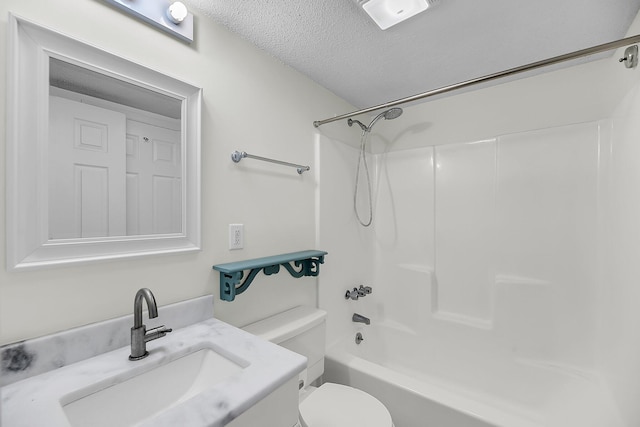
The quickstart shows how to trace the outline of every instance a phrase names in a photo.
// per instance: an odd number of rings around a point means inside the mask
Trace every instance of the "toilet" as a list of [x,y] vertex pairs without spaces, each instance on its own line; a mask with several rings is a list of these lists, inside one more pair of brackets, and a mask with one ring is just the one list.
[[307,357],[307,369],[301,373],[299,378],[300,384],[299,402],[300,426],[305,427],[394,427],[388,410],[380,401],[365,392],[349,386],[331,383],[325,383],[318,387],[310,385],[324,373],[325,332],[326,328],[326,312],[313,307],[300,306],[246,326],[244,330]]

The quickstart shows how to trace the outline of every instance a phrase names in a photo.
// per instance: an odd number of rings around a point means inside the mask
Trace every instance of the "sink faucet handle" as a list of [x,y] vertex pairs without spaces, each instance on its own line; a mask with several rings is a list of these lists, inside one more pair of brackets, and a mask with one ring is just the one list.
[[155,331],[167,333],[172,332],[172,328],[168,328],[164,326],[166,325],[162,325],[160,326],[146,330],[149,332]]
[[168,333],[172,332],[172,328],[167,328],[163,325],[161,325],[161,326],[147,330],[144,338],[145,342],[146,342],[157,339],[163,337]]

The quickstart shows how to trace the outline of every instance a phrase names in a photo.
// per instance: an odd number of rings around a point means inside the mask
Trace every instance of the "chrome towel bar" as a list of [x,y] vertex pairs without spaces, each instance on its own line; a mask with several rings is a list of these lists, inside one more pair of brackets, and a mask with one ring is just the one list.
[[236,163],[240,162],[241,158],[250,158],[286,166],[295,167],[298,173],[301,174],[306,171],[310,170],[310,166],[301,165],[283,161],[253,155],[249,154],[244,151],[234,151],[231,155],[231,159]]

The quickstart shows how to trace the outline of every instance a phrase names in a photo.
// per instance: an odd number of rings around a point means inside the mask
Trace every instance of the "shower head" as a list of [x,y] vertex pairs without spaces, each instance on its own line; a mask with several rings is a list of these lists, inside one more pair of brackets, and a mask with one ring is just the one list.
[[383,113],[385,119],[390,120],[397,118],[401,115],[402,115],[403,111],[401,108],[391,108]]
[[347,122],[350,127],[356,124],[362,129],[363,133],[370,132],[373,126],[380,118],[384,118],[387,120],[391,120],[399,117],[404,111],[400,108],[392,108],[379,114],[370,122],[369,126],[367,126],[360,122],[360,121],[349,118]]
[[[404,111],[400,108],[392,108],[377,115],[371,122],[368,127],[357,120],[348,119],[347,123],[350,127],[355,123],[361,127],[362,131],[360,145],[360,149],[356,174],[353,204],[355,214],[358,221],[362,226],[367,227],[372,224],[373,218],[372,192],[371,185],[371,181],[365,153],[365,145],[367,141],[367,137],[376,121],[383,117],[387,120],[391,120],[400,116]],[[358,208],[358,187],[360,172],[360,164],[364,165],[366,179],[367,179],[369,214],[368,222],[363,221],[360,216]]]
[[392,108],[390,109],[385,111],[377,115],[371,122],[368,127],[368,131],[370,131],[375,123],[381,118],[385,118],[387,120],[392,120],[398,118],[401,114],[402,116],[403,110],[400,108]]

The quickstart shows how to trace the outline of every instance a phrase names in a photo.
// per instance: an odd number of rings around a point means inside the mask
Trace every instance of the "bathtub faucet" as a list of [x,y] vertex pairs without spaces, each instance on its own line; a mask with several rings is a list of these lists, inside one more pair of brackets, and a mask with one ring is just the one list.
[[360,287],[358,288],[354,287],[352,291],[347,290],[345,295],[345,299],[349,299],[356,300],[360,297],[363,297],[367,295],[372,293],[372,288],[369,286],[360,285]]
[[372,293],[372,287],[368,286],[360,285],[359,290],[358,288],[358,293],[362,295],[360,296],[365,296]]
[[366,317],[356,313],[354,313],[352,317],[352,321],[355,322],[363,323],[367,325],[370,325],[370,319]]
[[358,289],[354,287],[352,291],[348,290],[347,290],[345,295],[345,299],[349,299],[356,300],[361,296],[358,291]]

